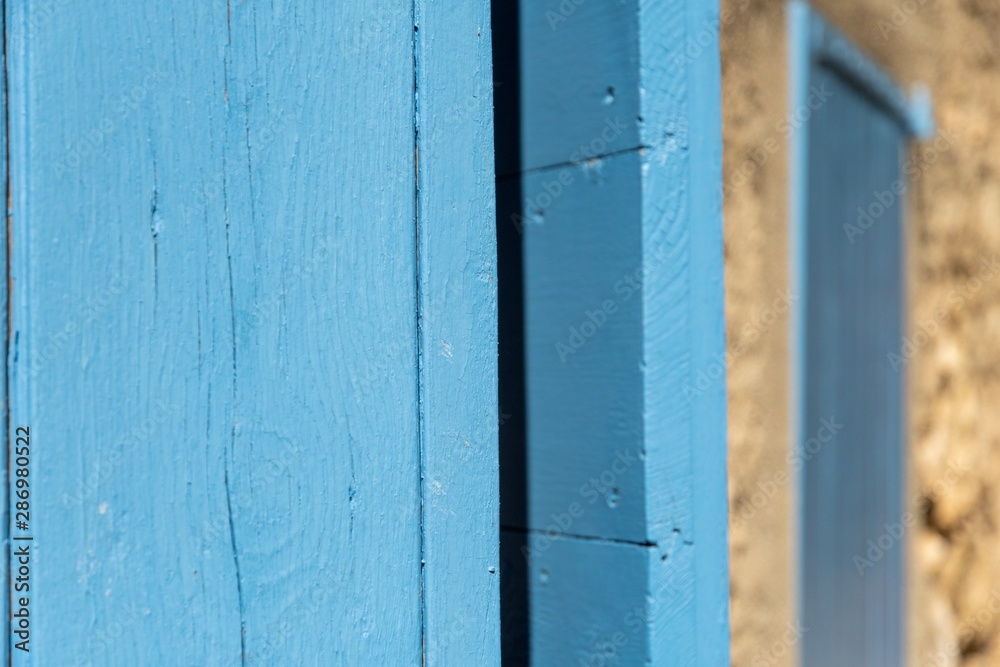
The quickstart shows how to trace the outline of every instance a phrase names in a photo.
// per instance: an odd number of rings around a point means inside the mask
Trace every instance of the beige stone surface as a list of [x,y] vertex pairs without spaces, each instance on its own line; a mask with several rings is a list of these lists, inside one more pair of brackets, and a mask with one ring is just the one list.
[[[910,505],[921,519],[910,533],[909,663],[915,667],[1000,666],[1000,266],[989,263],[1000,256],[1000,4],[991,0],[822,0],[815,5],[903,83],[925,82],[932,91],[939,132],[938,141],[915,145],[911,157],[918,171],[911,187],[909,219],[909,396]],[[788,271],[786,138],[777,125],[786,115],[785,2],[773,0],[723,0],[722,39],[726,204],[727,329],[730,349],[729,387],[733,666],[790,665],[799,634],[793,623],[795,560],[791,517],[795,505],[787,479],[789,401],[787,300]]]

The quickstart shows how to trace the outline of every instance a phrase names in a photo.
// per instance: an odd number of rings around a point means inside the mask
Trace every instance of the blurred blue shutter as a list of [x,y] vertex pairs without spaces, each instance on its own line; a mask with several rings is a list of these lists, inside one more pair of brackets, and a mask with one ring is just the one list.
[[903,569],[908,518],[904,501],[903,370],[899,352],[904,329],[904,276],[902,214],[906,186],[901,164],[909,135],[925,125],[890,80],[837,33],[803,5],[791,5],[793,94],[789,120],[793,129],[793,231],[797,294],[799,298],[796,439],[801,465],[801,590],[802,664],[814,667],[850,665],[880,667],[901,665],[903,637]]

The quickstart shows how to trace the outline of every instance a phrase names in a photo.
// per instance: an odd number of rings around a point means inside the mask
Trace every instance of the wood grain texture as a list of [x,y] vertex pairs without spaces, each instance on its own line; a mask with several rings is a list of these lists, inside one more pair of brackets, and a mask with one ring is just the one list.
[[[62,665],[421,664],[431,649],[469,663],[496,661],[496,563],[495,342],[490,152],[488,29],[481,4],[464,2],[453,18],[429,9],[426,25],[438,45],[415,44],[412,1],[147,4],[103,0],[84,8],[8,2],[13,182],[13,314],[11,425],[31,424],[36,451],[33,467],[36,550],[32,653],[15,664]],[[448,495],[421,507],[436,479]],[[452,358],[431,361],[444,340],[452,346]],[[423,580],[421,558],[439,558]],[[417,195],[417,148],[425,156]],[[447,572],[455,576],[455,591],[440,583]],[[441,138],[445,116],[455,137]],[[468,626],[449,636],[457,616]]]
[[660,560],[649,548],[625,542],[556,537],[548,543],[543,535],[531,534],[527,545],[540,555],[529,563],[531,613],[537,627],[549,629],[560,628],[560,632],[537,635],[532,645],[532,665],[622,665],[673,664],[650,662],[649,607],[640,592],[646,590],[649,580],[651,559]]
[[[504,188],[520,191],[524,249],[525,349],[527,419],[526,512],[504,512],[507,528],[525,533],[531,664],[545,665],[560,654],[577,662],[605,658],[608,664],[728,664],[728,619],[725,382],[700,383],[701,375],[725,372],[721,206],[721,133],[716,5],[709,1],[583,3],[568,13],[569,3],[522,3],[521,175]],[[602,658],[593,656],[594,642],[623,631],[623,611],[637,610],[642,620],[635,637]],[[611,590],[622,609],[588,604],[589,597],[607,601]],[[543,25],[547,12],[564,12],[565,21]],[[544,97],[549,89],[565,92],[566,105]],[[570,156],[582,144],[596,150]]]
[[[608,152],[608,147],[590,146],[600,137],[609,114],[616,114],[622,125],[613,150],[624,150],[638,146],[640,130],[640,88],[637,68],[639,45],[636,31],[637,1],[615,2],[562,2],[558,0],[546,0],[539,2],[523,3],[518,14],[520,39],[520,105],[522,116],[520,151],[514,151],[511,146],[499,145],[497,173],[507,174],[581,160]],[[512,162],[520,154],[519,164]]]
[[[650,526],[667,558],[667,568],[654,568],[651,587],[654,592],[652,649],[654,664],[682,664],[681,637],[688,637],[699,664],[729,664],[729,602],[726,392],[724,378],[726,360],[721,182],[722,178],[721,97],[717,4],[711,0],[663,3],[650,0],[642,3],[642,56],[644,89],[662,91],[659,99],[647,94],[643,112],[649,144],[659,139],[649,158],[655,166],[644,171],[644,255],[651,266],[664,267],[650,273],[643,292],[646,335],[646,440],[652,467],[646,474],[650,497]],[[705,389],[702,378],[723,375]],[[687,597],[691,600],[687,613],[677,611]],[[679,265],[685,266],[685,275],[672,278]],[[681,191],[686,191],[686,206],[678,207]],[[674,30],[669,29],[680,15],[685,21]],[[676,569],[669,567],[670,558],[676,559]]]
[[421,425],[423,460],[423,580],[425,665],[499,665],[499,525],[497,377],[496,264],[492,75],[489,2],[445,3],[423,0],[417,3],[416,24],[418,193]]
[[[643,349],[641,275],[641,195],[639,177],[641,157],[635,151],[581,166],[552,168],[532,173],[521,179],[528,200],[546,195],[545,186],[554,183],[565,189],[546,207],[530,213],[524,231],[526,364],[527,372],[529,464],[526,473],[529,501],[528,526],[567,534],[647,542],[643,428],[642,357]],[[574,502],[581,510],[571,512]]]

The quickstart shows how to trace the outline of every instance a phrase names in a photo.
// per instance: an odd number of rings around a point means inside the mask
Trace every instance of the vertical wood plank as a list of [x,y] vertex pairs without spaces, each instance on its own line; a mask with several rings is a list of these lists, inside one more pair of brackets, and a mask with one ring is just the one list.
[[419,664],[421,637],[420,559],[420,464],[417,403],[416,258],[414,238],[413,39],[412,3],[404,0],[329,3],[317,0],[293,3],[231,3],[228,12],[229,38],[225,64],[226,202],[235,338],[233,440],[228,454],[229,494],[234,509],[232,538],[242,582],[245,645],[248,659],[268,651],[279,664],[287,654],[300,662]]
[[86,7],[9,3],[13,206],[11,424],[31,424],[37,455],[33,462],[36,512],[32,652],[16,664],[120,665],[161,664],[488,664],[497,662],[496,345],[488,12],[485,3],[415,7],[425,34],[415,37],[413,1],[142,4],[103,0]]
[[[3,355],[4,361],[0,379],[0,403],[6,440],[6,454],[0,462],[0,479],[9,480],[11,460],[11,445],[16,442],[15,431],[18,425],[10,422],[9,368],[8,357],[11,348],[9,334],[10,310],[11,304],[9,292],[9,253],[8,238],[10,219],[9,213],[10,191],[9,144],[7,135],[9,126],[8,89],[9,84],[7,44],[5,40],[4,51],[0,56],[3,60],[2,80],[0,84],[0,108],[3,114],[3,126],[0,130],[0,158],[3,164],[3,184],[2,189],[5,215],[0,230],[0,274],[3,278],[0,284],[0,330],[3,341]],[[1,576],[5,592],[11,590],[11,566],[15,563],[12,559],[10,511],[18,499],[9,490],[0,511],[5,560],[8,564]],[[0,664],[10,664],[11,641],[0,642]],[[9,619],[11,595],[7,594],[0,601],[0,617]],[[5,35],[9,16],[6,3],[3,3],[0,15]]]
[[[32,426],[34,544],[31,654],[15,653],[15,664],[134,664],[159,661],[172,652],[185,663],[202,657],[225,665],[240,662],[242,634],[239,595],[223,489],[231,420],[232,342],[222,317],[229,313],[225,263],[209,262],[208,252],[225,259],[223,198],[218,195],[185,224],[175,210],[202,191],[202,180],[224,172],[220,134],[224,107],[221,53],[226,43],[225,15],[206,6],[178,7],[178,36],[156,29],[171,23],[150,7],[127,10],[122,3],[103,3],[84,11],[66,7],[51,13],[34,4],[15,7],[10,27],[11,63],[13,226],[13,422]],[[189,104],[176,106],[164,124],[165,101],[175,95]],[[203,537],[201,525],[222,517],[220,529]],[[73,44],[74,59],[67,58],[66,44]]]
[[[636,2],[595,5],[521,2],[520,173],[497,199],[503,203],[521,190],[517,210],[500,212],[500,225],[517,212],[523,236],[527,440],[525,469],[527,512],[504,514],[508,536],[524,533],[531,664],[546,665],[559,656],[576,664],[725,664],[728,660],[728,593],[724,349],[720,183],[721,155],[717,7],[710,1]],[[505,567],[517,572],[510,550],[505,549]],[[715,381],[702,387],[702,377],[711,374]]]
[[424,652],[426,666],[499,665],[499,549],[496,272],[491,40],[489,3],[482,1],[451,3],[417,0],[415,18],[418,181],[418,229],[421,435],[422,459]]
[[[726,354],[724,290],[724,255],[722,197],[718,184],[722,184],[722,115],[720,51],[718,43],[719,5],[714,1],[688,2],[685,11],[685,39],[682,46],[670,42],[671,63],[665,72],[685,65],[688,88],[688,126],[690,263],[689,301],[691,324],[689,343],[696,384],[704,375],[719,377],[700,393],[688,391],[691,376],[670,385],[659,385],[659,394],[651,392],[646,405],[655,406],[675,399],[677,390],[690,402],[692,467],[690,481],[692,500],[692,555],[695,586],[694,618],[689,627],[694,636],[698,663],[725,665],[730,663],[729,634],[729,580],[727,451],[727,397],[725,377]],[[667,572],[659,579],[658,598],[666,602],[660,609],[664,623],[657,634],[654,655],[667,662],[674,637],[669,628],[670,593],[674,578]],[[651,10],[659,3],[647,2],[647,22],[653,31],[661,16]],[[646,359],[653,359],[658,338],[651,335]],[[650,432],[650,439],[668,441],[673,437],[668,430],[659,435]],[[662,50],[663,35],[659,40],[643,39],[643,43]],[[655,300],[658,287],[651,283],[647,291],[649,301]],[[676,350],[659,349],[664,359],[676,356]],[[650,62],[658,51],[652,50],[643,60]],[[671,523],[670,515],[662,515],[659,520]],[[663,75],[665,69],[648,66]],[[661,130],[671,135],[669,124]],[[661,325],[665,328],[673,326],[668,320]],[[647,187],[655,193],[652,179]],[[646,80],[655,80],[651,72]]]

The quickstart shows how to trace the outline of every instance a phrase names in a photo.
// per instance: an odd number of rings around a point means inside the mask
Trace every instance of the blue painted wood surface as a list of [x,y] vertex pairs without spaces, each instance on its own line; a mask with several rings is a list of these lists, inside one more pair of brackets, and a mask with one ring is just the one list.
[[[524,347],[526,422],[522,489],[503,481],[504,564],[510,577],[525,577],[525,591],[504,583],[504,593],[523,598],[525,638],[504,638],[507,664],[595,664],[720,665],[728,663],[728,609],[725,403],[721,212],[719,193],[721,153],[717,8],[712,1],[563,3],[519,3],[519,151],[499,149],[498,172],[516,174],[499,182],[500,224],[516,225],[523,239]],[[698,378],[711,372],[716,380],[703,387]]]
[[[0,285],[0,332],[3,332],[5,362],[2,369],[2,382],[0,382],[0,399],[5,407],[4,412],[4,429],[8,434],[11,430],[9,422],[10,406],[9,379],[10,325],[10,311],[11,305],[7,281]],[[0,247],[4,248],[4,252],[0,252],[0,275],[9,275],[9,247],[8,243],[9,225],[10,179],[6,178],[3,187],[3,200],[8,203],[4,224],[0,225]],[[8,502],[1,507],[5,560],[10,561],[10,517],[9,513],[11,496],[8,493]],[[0,109],[4,109],[6,118],[9,74],[6,64],[8,56],[6,50],[2,55],[4,64],[3,71],[3,84],[0,88]],[[6,168],[9,157],[8,131],[9,123],[5,122],[0,130],[0,155]],[[0,614],[4,618],[10,618],[10,594],[1,596],[0,607]],[[10,664],[10,642],[0,642],[0,664],[5,663]],[[9,456],[4,456],[0,466],[0,473],[4,479],[9,479]],[[5,566],[3,574],[4,591],[9,591],[11,587],[10,568]],[[6,26],[6,15],[3,19]]]
[[87,5],[7,3],[12,238],[11,257],[10,429],[29,423],[32,428],[35,548],[31,654],[15,653],[16,665],[493,664],[498,663],[494,225],[488,16],[483,2],[450,3],[448,8],[407,1],[141,4],[104,0]]
[[793,321],[793,424],[796,453],[801,463],[799,623],[807,628],[798,651],[803,665],[903,665],[905,535],[914,518],[904,508],[905,470],[903,420],[904,369],[891,361],[900,351],[905,311],[903,201],[907,185],[900,165],[909,135],[927,133],[932,126],[926,99],[909,99],[880,69],[803,2],[790,3],[790,115],[799,119],[792,137],[791,168],[793,289],[800,299]]
[[417,3],[416,26],[418,193],[418,228],[421,434],[423,459],[424,664],[430,667],[499,664],[499,534],[496,261],[491,30],[489,0],[471,0],[459,3],[422,0]]
[[[822,71],[813,74],[813,82],[834,93],[827,104],[810,121],[809,261],[807,316],[805,410],[802,423],[813,428],[808,453],[820,442],[821,450],[810,456],[803,469],[802,536],[802,624],[815,630],[803,637],[803,658],[810,664],[901,665],[902,616],[900,612],[904,547],[900,543],[873,557],[867,541],[878,541],[884,535],[894,542],[892,525],[905,535],[903,512],[902,377],[890,367],[887,355],[900,347],[903,305],[899,202],[879,216],[877,224],[852,244],[843,226],[856,221],[858,207],[869,207],[875,193],[887,192],[900,177],[900,149],[904,145],[902,132],[894,122],[832,72]],[[857,559],[875,559],[859,568]]]

